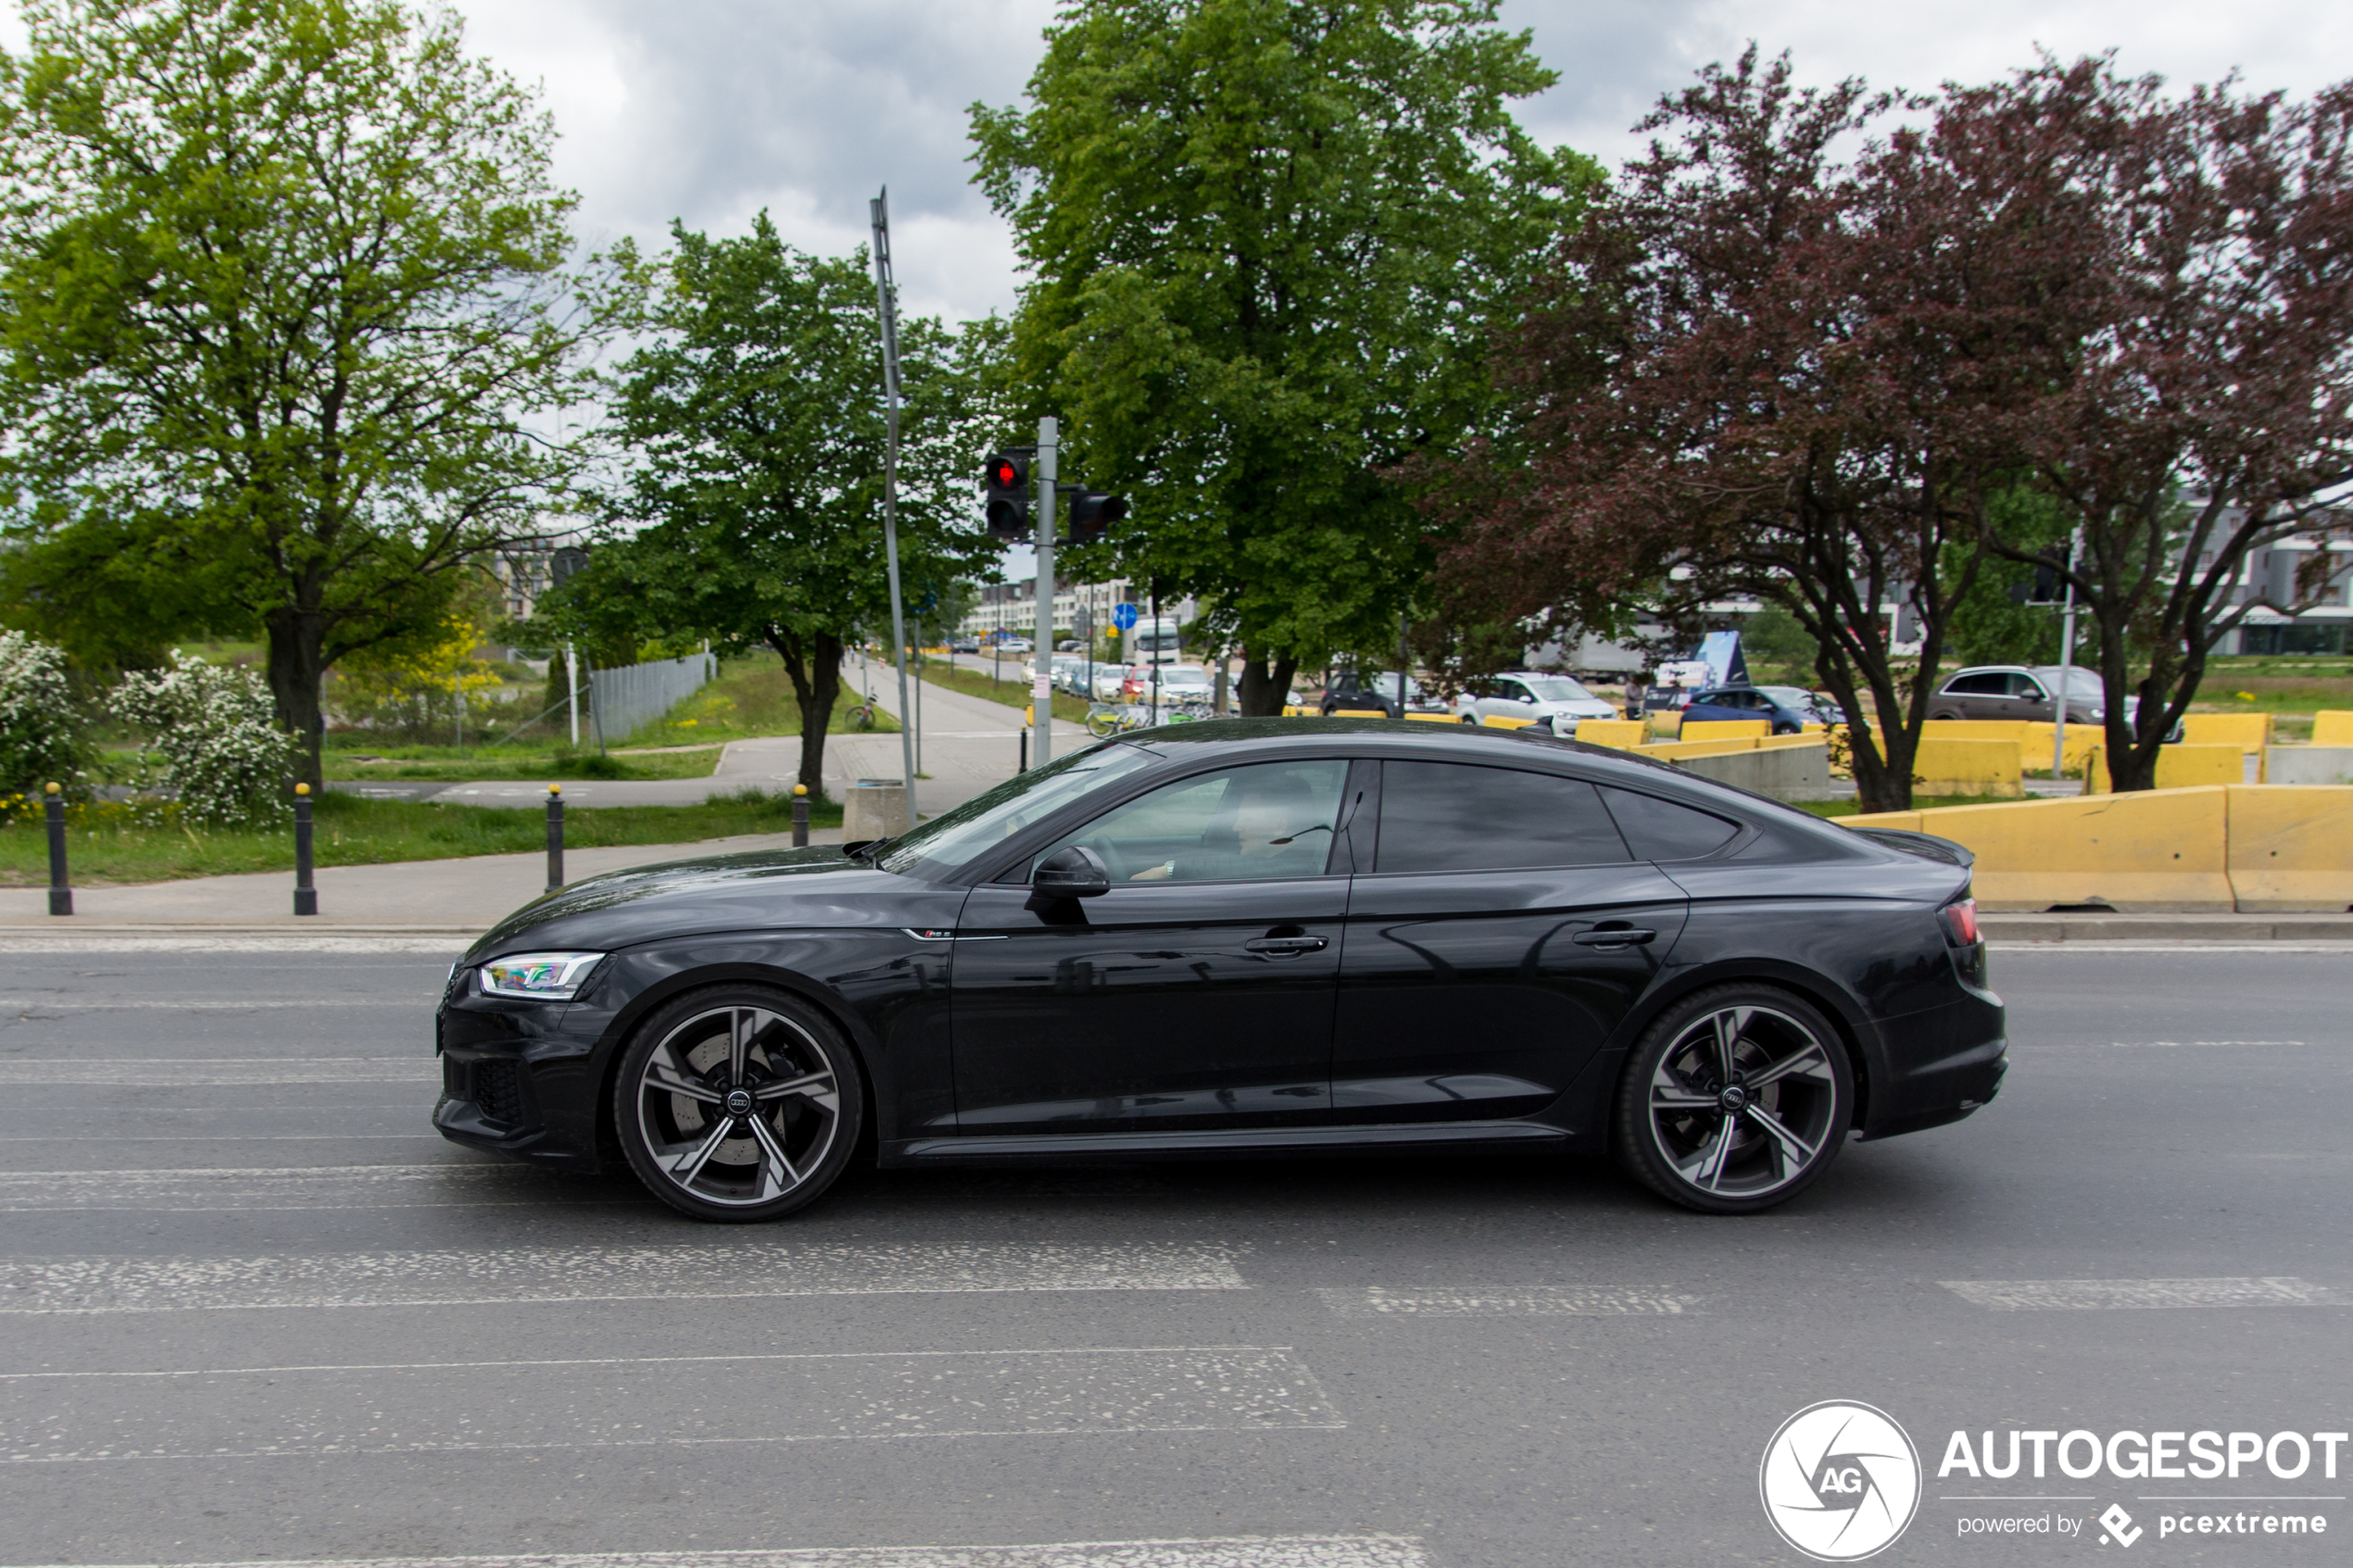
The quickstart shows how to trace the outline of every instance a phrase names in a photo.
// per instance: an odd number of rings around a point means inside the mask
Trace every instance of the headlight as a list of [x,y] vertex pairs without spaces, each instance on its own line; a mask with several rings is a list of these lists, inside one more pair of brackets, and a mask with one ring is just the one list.
[[605,955],[600,953],[558,952],[518,954],[489,960],[480,966],[481,988],[484,995],[535,1000],[567,1000],[572,998],[588,974]]

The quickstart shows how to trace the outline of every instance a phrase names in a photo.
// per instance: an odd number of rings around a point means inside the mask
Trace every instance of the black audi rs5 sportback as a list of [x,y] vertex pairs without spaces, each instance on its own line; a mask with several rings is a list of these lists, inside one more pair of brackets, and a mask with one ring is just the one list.
[[1604,1150],[1665,1198],[1703,1212],[1755,1212],[1788,1199],[1821,1174],[1848,1137],[1881,1138],[1962,1119],[1994,1098],[2006,1068],[2005,1019],[1977,930],[1967,850],[1924,834],[1840,828],[1786,806],[1623,753],[1504,733],[1382,721],[1233,720],[1131,733],[1022,774],[892,840],[686,860],[602,875],[547,895],[484,935],[453,970],[436,1021],[446,1076],[434,1123],[453,1141],[568,1170],[627,1168],[677,1210],[706,1220],[764,1221],[813,1202],[856,1155],[887,1165],[1385,1151]]

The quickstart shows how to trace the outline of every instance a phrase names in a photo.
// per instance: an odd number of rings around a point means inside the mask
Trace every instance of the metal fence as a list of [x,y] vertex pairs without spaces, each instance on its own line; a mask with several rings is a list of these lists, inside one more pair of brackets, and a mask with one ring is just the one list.
[[590,706],[599,741],[607,745],[617,744],[660,718],[715,677],[718,660],[714,654],[698,654],[594,671],[590,679]]

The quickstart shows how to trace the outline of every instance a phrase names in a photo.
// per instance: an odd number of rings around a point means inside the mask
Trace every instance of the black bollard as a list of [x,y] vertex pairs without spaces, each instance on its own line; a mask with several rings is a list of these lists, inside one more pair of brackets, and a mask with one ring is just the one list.
[[1026,772],[1027,769],[1028,743],[1029,733],[1027,727],[1019,730],[1019,756],[1017,772]]
[[312,804],[308,784],[299,783],[296,785],[295,818],[296,883],[293,909],[296,917],[315,916],[319,913],[317,895],[313,880],[313,833]]
[[50,884],[48,895],[48,913],[53,916],[69,916],[73,914],[72,896],[69,883],[65,831],[65,811],[59,784],[52,782],[45,785],[44,810],[49,849]]
[[810,805],[806,784],[796,784],[793,787],[792,814],[792,841],[795,847],[808,847],[810,841]]
[[563,855],[563,808],[560,784],[552,784],[547,787],[548,797],[547,809],[547,891],[554,892],[564,884]]

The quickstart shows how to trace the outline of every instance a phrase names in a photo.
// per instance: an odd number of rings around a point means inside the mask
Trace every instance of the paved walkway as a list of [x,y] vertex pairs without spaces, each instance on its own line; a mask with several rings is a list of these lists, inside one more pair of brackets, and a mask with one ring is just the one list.
[[[546,857],[534,853],[321,869],[315,873],[321,914],[298,919],[292,915],[292,871],[190,879],[138,885],[75,888],[73,918],[48,917],[45,887],[0,887],[0,952],[6,951],[8,932],[57,934],[92,927],[153,926],[463,931],[483,930],[545,890]],[[685,844],[569,849],[564,861],[568,881],[609,871],[693,857],[790,847],[788,834],[732,837]],[[840,829],[812,830],[812,844],[839,844]]]

